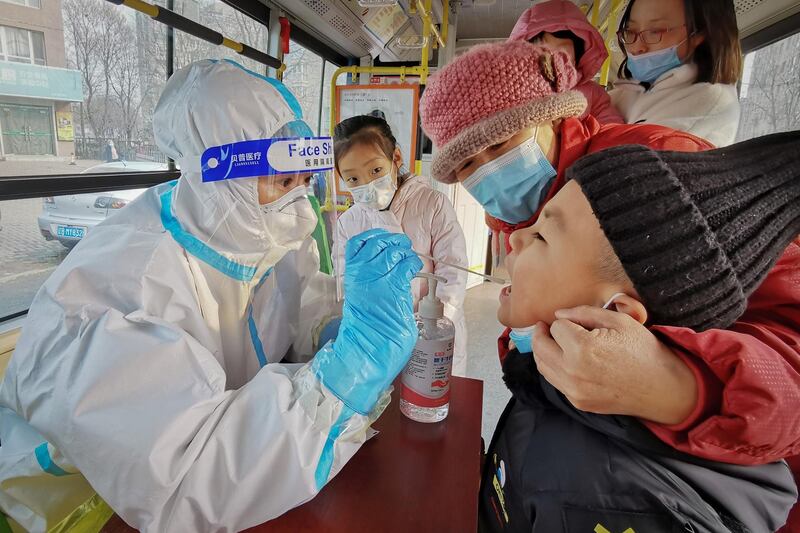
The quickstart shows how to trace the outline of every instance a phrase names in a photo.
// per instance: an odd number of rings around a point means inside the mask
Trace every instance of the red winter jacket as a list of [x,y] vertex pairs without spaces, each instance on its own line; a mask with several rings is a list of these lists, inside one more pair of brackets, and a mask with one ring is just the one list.
[[[767,463],[800,454],[800,239],[791,244],[762,284],[750,298],[747,312],[727,330],[710,330],[699,334],[685,328],[653,327],[653,331],[678,353],[695,374],[699,388],[698,403],[693,414],[678,426],[667,426],[651,423],[646,424],[660,439],[675,448],[700,457],[743,465]],[[582,120],[566,119],[562,124],[557,178],[548,199],[564,184],[564,171],[583,155],[622,144],[642,144],[658,150],[697,151],[713,148],[709,143],[689,134],[654,125],[600,125],[592,116]],[[531,226],[538,213],[529,222],[512,225],[487,217],[491,229],[509,234],[516,229]],[[499,341],[501,359],[507,351],[507,331]]]

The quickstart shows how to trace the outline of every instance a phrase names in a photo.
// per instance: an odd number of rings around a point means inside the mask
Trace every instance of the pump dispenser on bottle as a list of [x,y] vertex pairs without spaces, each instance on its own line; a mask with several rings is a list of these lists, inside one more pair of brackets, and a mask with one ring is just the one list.
[[431,423],[441,421],[449,414],[449,389],[452,365],[455,330],[453,323],[444,316],[444,305],[436,295],[437,282],[447,282],[444,278],[428,273],[419,273],[417,277],[428,279],[428,293],[419,303],[416,319],[419,332],[419,336],[410,360],[404,370],[402,376],[400,407],[401,412],[412,420]]

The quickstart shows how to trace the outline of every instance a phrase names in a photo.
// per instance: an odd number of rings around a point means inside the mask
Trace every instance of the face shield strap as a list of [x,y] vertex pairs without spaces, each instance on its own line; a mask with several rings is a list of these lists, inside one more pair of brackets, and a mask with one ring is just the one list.
[[242,141],[208,148],[199,159],[199,169],[197,157],[186,157],[181,159],[181,170],[198,171],[202,174],[202,182],[211,182],[231,179],[290,174],[315,173],[330,171],[334,166],[333,143],[331,137],[285,137],[278,138]]

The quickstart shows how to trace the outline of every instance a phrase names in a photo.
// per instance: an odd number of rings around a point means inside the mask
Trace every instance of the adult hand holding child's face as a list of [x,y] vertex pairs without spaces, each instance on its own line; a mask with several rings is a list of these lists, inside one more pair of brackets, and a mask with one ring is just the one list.
[[677,424],[685,420],[694,409],[697,399],[697,390],[694,375],[678,356],[643,325],[627,314],[588,306],[556,311],[556,319],[549,328],[543,321],[538,323],[532,338],[534,357],[540,373],[578,409],[599,414],[629,415],[664,424]]

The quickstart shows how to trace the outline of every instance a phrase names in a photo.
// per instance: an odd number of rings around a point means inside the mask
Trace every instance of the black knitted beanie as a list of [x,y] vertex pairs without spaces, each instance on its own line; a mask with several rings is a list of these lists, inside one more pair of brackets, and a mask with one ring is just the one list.
[[621,146],[583,157],[568,170],[566,176],[576,181],[589,201],[605,234],[646,307],[654,324],[690,327],[697,331],[728,327],[746,310],[748,296],[757,288],[787,246],[800,232],[800,131],[767,136],[710,151],[694,153],[658,152],[642,146]]

